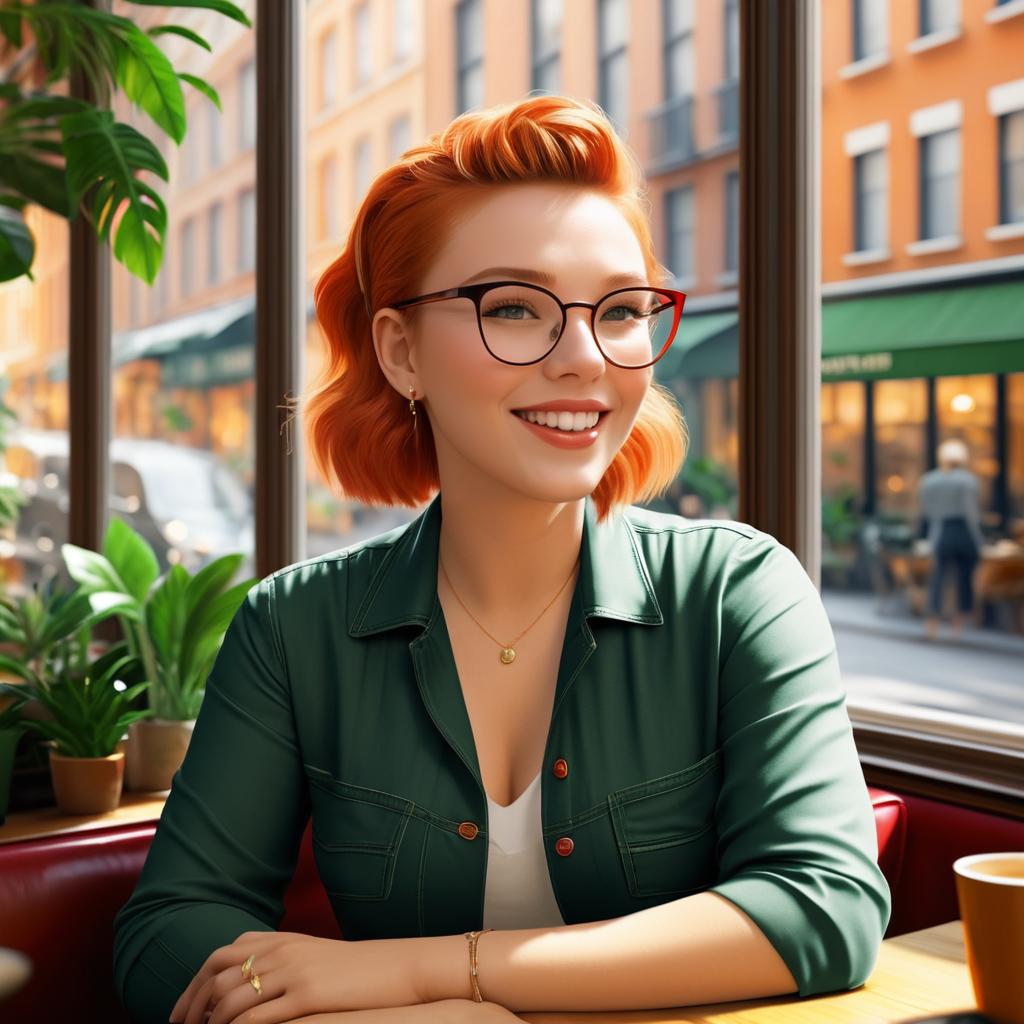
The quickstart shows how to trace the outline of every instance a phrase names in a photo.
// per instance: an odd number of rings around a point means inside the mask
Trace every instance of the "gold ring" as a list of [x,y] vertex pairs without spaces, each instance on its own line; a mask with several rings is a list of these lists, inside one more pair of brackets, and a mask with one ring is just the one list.
[[244,963],[241,968],[241,972],[243,977],[245,977],[250,969],[255,955],[250,955]]
[[262,994],[260,976],[255,972],[250,976],[249,981],[252,986],[257,992],[258,994]]

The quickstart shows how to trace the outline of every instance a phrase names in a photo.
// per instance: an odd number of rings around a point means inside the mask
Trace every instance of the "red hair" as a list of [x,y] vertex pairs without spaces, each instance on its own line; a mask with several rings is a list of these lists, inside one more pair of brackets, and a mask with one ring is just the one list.
[[[324,480],[336,482],[345,495],[368,504],[418,506],[431,498],[440,487],[435,447],[428,418],[419,410],[419,431],[411,432],[408,398],[397,393],[381,370],[373,345],[370,313],[414,293],[459,215],[496,185],[529,182],[559,182],[595,190],[613,203],[631,225],[642,248],[648,279],[654,286],[670,287],[671,274],[657,262],[649,225],[649,210],[642,170],[599,107],[590,101],[548,94],[460,114],[446,129],[409,150],[374,179],[354,219],[343,251],[322,274],[313,290],[317,316],[328,346],[324,366],[305,405],[305,432],[314,461]],[[599,521],[617,507],[645,501],[667,490],[685,459],[689,438],[685,419],[670,390],[652,380],[630,434],[592,494]],[[413,323],[419,307],[403,311]]]

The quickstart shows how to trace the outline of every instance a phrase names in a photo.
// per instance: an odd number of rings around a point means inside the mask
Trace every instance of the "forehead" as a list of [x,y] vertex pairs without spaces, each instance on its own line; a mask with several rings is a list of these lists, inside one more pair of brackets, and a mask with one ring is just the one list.
[[630,223],[610,200],[595,190],[555,183],[519,183],[495,186],[471,204],[455,224],[435,263],[443,278],[462,281],[486,267],[533,267],[554,274],[556,285],[631,271],[642,277],[647,274],[642,249]]

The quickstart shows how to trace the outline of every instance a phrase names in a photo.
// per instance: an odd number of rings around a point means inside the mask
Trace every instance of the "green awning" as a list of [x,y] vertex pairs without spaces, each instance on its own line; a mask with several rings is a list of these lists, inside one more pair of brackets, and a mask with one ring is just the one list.
[[[685,307],[678,328],[678,334],[668,352],[655,366],[656,378],[662,380],[681,375],[685,377],[729,376],[728,372],[709,372],[729,368],[714,363],[721,353],[730,349],[725,336],[737,334],[738,315],[735,309],[701,314],[687,313]],[[734,342],[733,351],[738,351]]]
[[[943,285],[925,289],[824,300],[822,307],[822,380],[827,381],[850,379],[893,378],[1024,371],[1024,279],[992,283]],[[681,354],[675,372],[687,377],[730,377],[738,374],[738,326],[734,310],[732,327],[722,326],[725,313],[693,314],[688,324],[685,309],[682,322],[701,338]]]

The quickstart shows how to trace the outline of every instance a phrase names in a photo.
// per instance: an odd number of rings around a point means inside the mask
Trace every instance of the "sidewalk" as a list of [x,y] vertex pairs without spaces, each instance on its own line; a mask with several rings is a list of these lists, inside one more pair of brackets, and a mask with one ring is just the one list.
[[904,601],[896,597],[886,600],[883,610],[879,611],[879,599],[873,593],[840,591],[825,589],[822,593],[822,600],[833,627],[921,643],[933,648],[945,646],[968,650],[972,649],[1024,656],[1024,636],[1008,633],[992,628],[979,629],[964,623],[959,638],[954,638],[948,621],[941,621],[936,641],[930,641],[926,636],[924,619],[912,614]]

